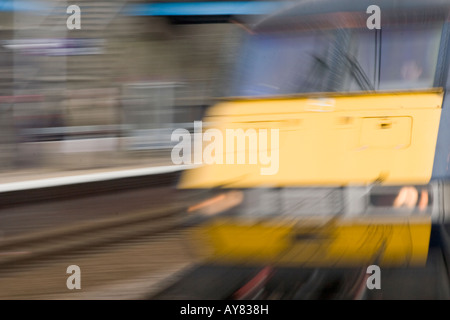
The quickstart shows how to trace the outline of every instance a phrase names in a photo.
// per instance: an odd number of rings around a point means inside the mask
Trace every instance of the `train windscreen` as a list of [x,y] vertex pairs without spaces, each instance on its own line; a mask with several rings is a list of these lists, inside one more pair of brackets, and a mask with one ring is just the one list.
[[240,57],[232,84],[231,96],[261,96],[286,95],[313,92],[340,92],[426,89],[435,86],[434,81],[443,23],[425,22],[413,24],[388,25],[379,30],[358,29],[310,30],[298,32],[280,32],[252,34],[247,35],[242,48]]

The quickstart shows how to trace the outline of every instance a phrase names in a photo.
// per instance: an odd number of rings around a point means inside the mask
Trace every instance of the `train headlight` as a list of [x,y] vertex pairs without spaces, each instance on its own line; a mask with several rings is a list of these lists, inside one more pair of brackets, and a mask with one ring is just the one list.
[[369,195],[366,212],[370,214],[396,214],[433,214],[434,191],[432,185],[423,185],[421,186],[393,186],[373,187]]

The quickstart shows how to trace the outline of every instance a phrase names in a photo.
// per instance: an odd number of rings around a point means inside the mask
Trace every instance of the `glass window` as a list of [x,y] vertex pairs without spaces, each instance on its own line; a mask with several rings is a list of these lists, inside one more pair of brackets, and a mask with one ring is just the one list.
[[429,88],[433,86],[434,77],[436,68],[441,32],[442,28],[442,24],[433,26],[427,25],[408,25],[397,27],[388,27],[382,28],[381,39],[380,83],[379,90],[400,89],[408,89]]
[[432,88],[434,81],[442,28],[442,23],[427,23],[390,26],[383,26],[381,30],[355,29],[343,29],[324,31],[305,31],[288,34],[280,33],[249,35],[244,45],[237,71],[238,76],[233,83],[232,95],[243,96],[264,96],[316,92],[326,92],[335,91],[346,92],[372,90],[399,90]]
[[238,76],[233,85],[232,95],[255,96],[261,96],[287,94],[306,92],[323,91],[329,67],[326,62],[330,44],[330,34],[316,32],[306,32],[295,36],[287,35],[251,35],[245,45],[237,70]]
[[353,30],[352,35],[351,45],[347,50],[347,55],[354,58],[353,59],[356,63],[351,71],[351,69],[346,72],[347,76],[344,80],[344,84],[343,91],[360,91],[365,89],[361,86],[362,76],[358,77],[357,72],[364,75],[370,84],[372,90],[376,89],[377,79],[377,65],[376,61],[377,57],[376,46],[377,43],[376,38],[377,37],[376,32],[366,29],[361,30]]
[[[359,73],[369,81],[373,90],[399,90],[431,88],[433,85],[439,49],[442,24],[437,25],[424,24],[420,25],[384,26],[380,31],[361,29],[352,31],[352,45],[348,49],[346,54],[354,59]],[[357,81],[358,77],[346,75],[343,91],[359,91],[364,89]],[[345,74],[356,73],[349,69]]]

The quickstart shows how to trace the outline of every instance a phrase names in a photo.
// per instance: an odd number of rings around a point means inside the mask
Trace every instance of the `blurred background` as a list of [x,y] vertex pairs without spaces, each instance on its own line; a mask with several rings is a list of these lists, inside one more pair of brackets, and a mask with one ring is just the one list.
[[[165,150],[171,149],[170,134],[174,128],[191,127],[194,120],[199,120],[212,98],[224,95],[224,82],[229,74],[242,29],[230,22],[229,9],[217,7],[226,15],[204,15],[200,6],[187,7],[163,6],[172,2],[159,2],[155,8],[151,2],[123,1],[79,1],[75,4],[81,8],[81,30],[68,30],[65,23],[69,16],[65,11],[72,2],[60,1],[5,1],[0,3],[1,77],[0,97],[1,122],[1,152],[0,171],[5,172],[32,168],[56,170],[79,169],[137,164],[150,161],[165,161]],[[197,16],[188,10],[197,10],[201,15]]]

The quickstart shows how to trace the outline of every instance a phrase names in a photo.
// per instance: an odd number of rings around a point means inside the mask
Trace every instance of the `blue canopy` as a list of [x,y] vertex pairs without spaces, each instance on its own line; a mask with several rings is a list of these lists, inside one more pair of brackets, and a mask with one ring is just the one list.
[[26,11],[38,12],[47,11],[48,11],[50,7],[46,4],[40,1],[32,0],[34,1],[28,0],[0,0],[0,12]]
[[155,3],[128,5],[123,13],[132,16],[199,16],[206,15],[210,16],[217,15],[258,15],[271,13],[282,8],[286,5],[286,2],[278,1],[215,1],[211,2],[181,2],[159,3]]

